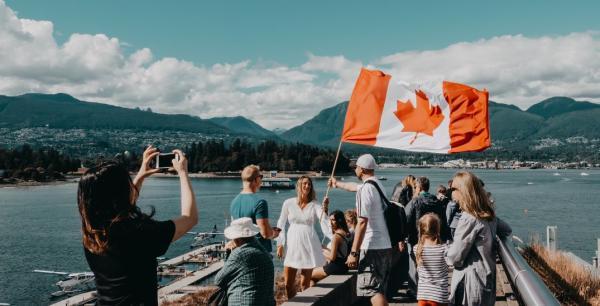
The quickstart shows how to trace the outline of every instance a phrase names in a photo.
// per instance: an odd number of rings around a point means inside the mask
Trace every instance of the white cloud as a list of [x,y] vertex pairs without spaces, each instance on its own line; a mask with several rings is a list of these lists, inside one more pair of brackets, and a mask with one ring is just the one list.
[[445,79],[465,83],[481,88],[486,88],[490,91],[491,99],[501,102],[514,104],[525,108],[548,97],[560,95],[583,99],[600,100],[598,85],[600,81],[600,34],[592,32],[585,32],[553,37],[528,38],[521,35],[496,37],[486,40],[458,43],[441,50],[399,53],[384,57],[376,64],[394,74],[412,81]]
[[[203,117],[244,115],[268,128],[290,128],[314,116],[322,109],[348,99],[361,66],[378,68],[408,81],[414,82],[446,79],[488,89],[492,99],[524,108],[545,98],[557,95],[600,101],[600,44],[600,35],[594,32],[574,33],[569,35],[531,38],[518,35],[496,37],[472,42],[460,42],[439,50],[408,51],[384,56],[370,63],[349,59],[342,55],[330,56],[307,55],[307,61],[300,66],[244,61],[236,63],[218,63],[211,66],[204,66],[176,58],[154,58],[151,50],[146,48],[136,50],[129,44],[103,34],[72,34],[62,46],[56,43],[53,22],[21,19],[0,0],[0,94],[15,95],[30,92],[66,92],[82,100],[96,101],[129,107],[150,107],[155,111],[169,113],[186,113]],[[134,51],[127,56],[123,48]]]

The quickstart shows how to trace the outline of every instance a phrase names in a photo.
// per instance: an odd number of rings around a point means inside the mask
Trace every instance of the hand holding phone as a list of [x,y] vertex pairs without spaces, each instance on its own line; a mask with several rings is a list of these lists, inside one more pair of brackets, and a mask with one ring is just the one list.
[[188,167],[188,162],[186,157],[184,153],[180,150],[176,149],[177,150],[173,150],[174,155],[175,155],[170,161],[171,167],[180,175],[187,175]]
[[158,169],[165,169],[172,168],[173,166],[172,160],[176,158],[176,157],[175,153],[160,153],[156,155],[155,168]]

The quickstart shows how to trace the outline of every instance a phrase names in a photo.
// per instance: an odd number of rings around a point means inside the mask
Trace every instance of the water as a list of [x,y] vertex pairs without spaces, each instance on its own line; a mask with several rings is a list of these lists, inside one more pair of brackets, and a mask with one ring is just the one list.
[[[34,269],[76,272],[88,270],[80,240],[80,222],[76,204],[76,184],[22,188],[0,188],[0,303],[9,303],[15,305],[40,305],[50,303],[49,294],[57,289],[53,284],[60,279],[56,276],[33,273]],[[573,252],[588,262],[594,254],[597,239],[600,235],[597,225],[600,214],[600,170],[586,170],[587,176],[582,176],[580,170],[481,170],[475,172],[485,181],[487,190],[493,193],[496,202],[498,214],[512,226],[515,234],[526,240],[533,233],[538,233],[543,241],[546,225],[557,225],[559,233],[559,247]],[[195,179],[192,184],[198,200],[200,220],[194,231],[210,231],[215,223],[222,230],[231,199],[240,191],[240,181],[236,179]],[[166,178],[154,179],[146,180],[138,203],[147,211],[150,205],[156,208],[156,218],[162,220],[176,217],[179,212],[179,180]],[[404,175],[428,176],[432,182],[431,189],[446,183],[455,171],[436,169],[387,169],[378,171],[378,175],[388,177],[383,183],[388,193]],[[294,190],[282,190],[278,192],[261,190],[261,195],[268,201],[272,226],[277,220],[283,200],[296,195]],[[346,209],[354,206],[354,194],[339,190],[331,190],[331,209]],[[187,251],[192,240],[192,236],[187,236],[171,245],[166,256],[172,257]],[[319,198],[324,195],[326,181],[322,179],[315,182]],[[357,181],[352,177],[344,177],[345,181]],[[275,258],[276,267],[282,263]]]

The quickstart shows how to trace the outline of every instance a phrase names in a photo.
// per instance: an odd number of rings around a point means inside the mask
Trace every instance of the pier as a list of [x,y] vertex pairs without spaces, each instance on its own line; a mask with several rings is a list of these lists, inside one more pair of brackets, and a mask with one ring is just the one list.
[[[498,240],[499,246],[496,270],[496,305],[507,306],[530,305],[559,306],[559,303],[542,281],[531,269],[518,252],[510,240]],[[344,275],[335,275],[329,276],[308,289],[299,293],[293,298],[281,305],[287,306],[336,306],[349,305],[358,306],[367,305],[356,296],[356,273],[351,273]],[[417,305],[417,301],[412,297],[408,297],[406,293],[407,289],[405,285],[394,296],[389,305],[405,306],[412,305]],[[449,276],[450,280],[452,272]]]

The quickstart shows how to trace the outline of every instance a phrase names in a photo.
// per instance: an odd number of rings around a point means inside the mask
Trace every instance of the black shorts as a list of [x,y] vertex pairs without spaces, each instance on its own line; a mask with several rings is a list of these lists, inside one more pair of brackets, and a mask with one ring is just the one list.
[[328,275],[340,275],[345,274],[348,272],[348,268],[345,262],[341,262],[340,260],[335,260],[337,261],[327,263],[323,268],[324,272]]

